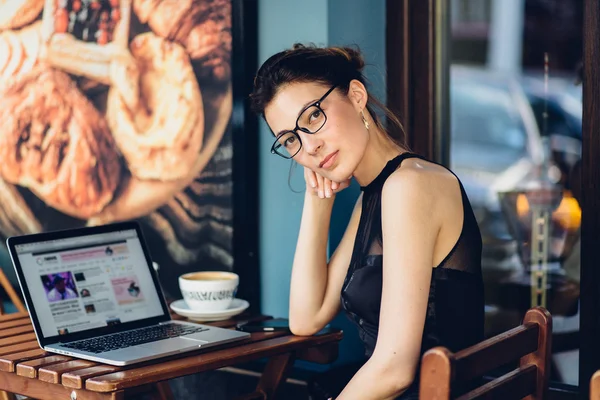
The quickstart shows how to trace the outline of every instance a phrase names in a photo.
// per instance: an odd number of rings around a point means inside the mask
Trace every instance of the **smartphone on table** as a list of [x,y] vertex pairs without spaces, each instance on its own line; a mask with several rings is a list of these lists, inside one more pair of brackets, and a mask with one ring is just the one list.
[[289,325],[289,320],[284,318],[276,318],[260,321],[256,321],[241,323],[236,326],[237,330],[247,332],[272,332],[279,331],[290,332]]

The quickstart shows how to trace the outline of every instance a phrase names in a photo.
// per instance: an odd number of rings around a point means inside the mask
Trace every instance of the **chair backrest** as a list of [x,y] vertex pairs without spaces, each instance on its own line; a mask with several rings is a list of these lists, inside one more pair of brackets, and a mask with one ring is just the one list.
[[[542,307],[536,307],[527,311],[522,325],[453,354],[445,347],[432,348],[424,354],[421,365],[420,380],[420,400],[448,400],[456,398],[461,400],[485,398],[512,399],[522,399],[541,400],[545,398],[548,387],[548,379],[550,368],[552,321],[550,313]],[[469,383],[500,367],[519,360],[519,366],[514,370],[454,398],[453,389]]]
[[600,400],[600,370],[599,370],[594,373],[594,374],[591,379],[590,384],[590,400]]
[[[0,285],[6,292],[12,302],[17,309],[18,312],[27,312],[27,309],[19,296],[6,276],[1,266],[0,267]],[[4,314],[4,308],[2,303],[2,299],[0,299],[0,315]]]

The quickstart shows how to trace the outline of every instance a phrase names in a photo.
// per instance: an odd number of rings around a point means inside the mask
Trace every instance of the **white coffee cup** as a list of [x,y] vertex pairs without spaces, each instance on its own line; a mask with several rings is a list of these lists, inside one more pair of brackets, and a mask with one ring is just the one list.
[[190,309],[197,311],[219,311],[226,310],[231,304],[236,294],[239,282],[239,276],[233,272],[215,271],[203,271],[184,274],[179,277],[179,285],[183,298]]

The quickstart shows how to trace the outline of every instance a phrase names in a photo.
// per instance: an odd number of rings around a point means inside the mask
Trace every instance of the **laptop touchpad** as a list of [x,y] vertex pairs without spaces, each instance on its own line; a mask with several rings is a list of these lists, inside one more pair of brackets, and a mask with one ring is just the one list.
[[183,340],[181,337],[177,337],[169,339],[148,343],[138,346],[139,347],[150,351],[154,353],[168,353],[175,352],[201,346],[205,342]]
[[190,340],[195,342],[199,342],[199,344],[207,343],[210,341],[208,341],[206,336],[203,331],[202,332],[192,334],[188,335],[182,336],[179,338]]

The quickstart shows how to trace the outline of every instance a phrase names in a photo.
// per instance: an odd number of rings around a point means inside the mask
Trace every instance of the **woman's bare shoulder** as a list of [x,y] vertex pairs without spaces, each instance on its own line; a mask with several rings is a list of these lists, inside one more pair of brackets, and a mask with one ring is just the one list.
[[401,166],[392,173],[386,182],[386,184],[398,185],[423,186],[432,190],[433,193],[440,190],[445,190],[447,185],[452,186],[456,186],[457,182],[457,178],[452,172],[441,165],[417,158],[412,158],[404,161]]
[[418,203],[419,207],[428,207],[433,212],[437,204],[444,204],[443,208],[447,208],[448,203],[461,202],[460,190],[458,188],[458,180],[456,176],[443,166],[424,160],[415,158],[405,160],[399,168],[391,174],[389,178],[385,182],[382,195],[387,197],[406,196],[416,196],[420,199]]

